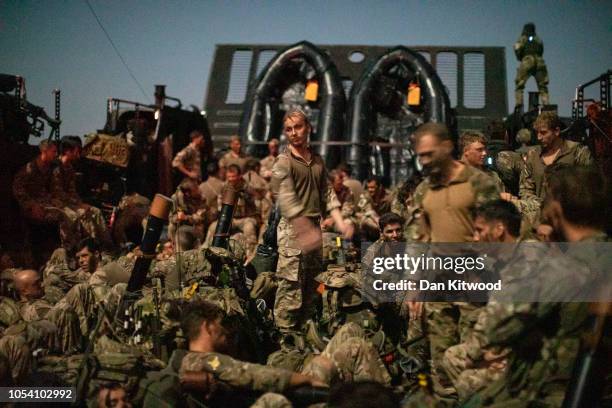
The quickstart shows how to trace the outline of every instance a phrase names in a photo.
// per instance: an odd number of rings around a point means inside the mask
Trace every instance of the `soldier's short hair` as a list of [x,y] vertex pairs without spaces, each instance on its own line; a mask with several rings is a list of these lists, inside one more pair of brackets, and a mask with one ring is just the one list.
[[338,170],[350,175],[351,173],[351,166],[348,164],[344,162],[342,162],[336,166],[336,170]]
[[284,124],[287,119],[290,118],[299,118],[303,119],[305,124],[311,128],[311,124],[309,119],[305,112],[300,108],[298,107],[293,107],[288,110],[283,117],[283,119],[282,123]]
[[182,251],[193,250],[196,246],[197,242],[197,238],[195,234],[192,226],[185,225],[180,227],[179,227],[176,233],[176,239],[178,248]]
[[366,185],[370,183],[371,182],[376,182],[376,183],[379,188],[382,184],[382,183],[379,177],[371,177],[366,180]]
[[260,167],[260,163],[257,159],[251,158],[246,161],[245,168],[246,171],[255,171]]
[[480,142],[486,146],[488,141],[484,134],[480,132],[476,131],[466,131],[460,136],[459,143],[460,152],[464,152],[469,145],[473,143]]
[[89,252],[94,253],[99,251],[99,246],[95,239],[94,239],[90,237],[82,239],[78,244],[76,248],[78,252],[85,248],[88,248]]
[[198,187],[198,183],[194,180],[190,178],[184,178],[179,185],[179,189],[184,193],[187,192],[191,192],[193,189]]
[[528,129],[524,128],[522,128],[517,132],[516,136],[516,140],[517,142],[522,144],[526,144],[530,143],[532,138],[531,133]]
[[61,151],[64,152],[71,150],[75,148],[82,148],[82,143],[81,139],[77,136],[64,136],[61,140]]
[[232,165],[227,166],[226,172],[231,172],[239,174],[242,174],[241,167],[235,164],[230,164]]
[[190,140],[192,141],[197,138],[202,137],[204,137],[204,135],[202,131],[198,129],[197,129],[190,132]]
[[232,142],[237,141],[241,142],[241,140],[239,136],[237,135],[232,135],[229,140],[230,145]]
[[213,303],[203,300],[197,300],[189,303],[184,309],[182,315],[181,327],[184,335],[190,341],[197,339],[200,335],[200,329],[203,323],[211,323],[223,318],[224,314],[223,310]]
[[511,236],[516,237],[520,236],[521,217],[520,213],[514,204],[504,200],[498,199],[483,204],[477,207],[473,212],[474,218],[481,217],[488,222],[501,222]]
[[610,187],[606,180],[597,168],[590,166],[580,166],[560,165],[551,171],[546,180],[548,186],[547,199],[557,201],[561,206],[565,219],[575,225],[601,228],[605,227],[610,215]]
[[213,160],[207,164],[206,169],[208,175],[212,176],[217,174],[220,168],[217,160]]
[[57,147],[57,145],[55,141],[44,139],[46,140],[42,140],[39,144],[39,151],[41,152],[45,151],[49,148],[54,146]]
[[275,138],[273,138],[268,141],[268,144],[274,144],[278,145],[280,144],[279,139]]
[[328,177],[331,182],[334,182],[336,178],[336,177],[341,176],[341,170],[335,169],[334,169],[329,172]]
[[563,123],[557,114],[553,111],[544,111],[537,117],[533,125],[533,129],[537,129],[541,127],[545,127],[551,130],[559,129],[563,128]]
[[415,143],[418,144],[421,138],[426,135],[431,135],[435,137],[439,142],[447,141],[452,141],[450,132],[447,126],[443,124],[439,123],[430,122],[422,125],[417,128],[414,134]]
[[381,231],[383,231],[386,226],[393,224],[399,224],[403,226],[404,224],[404,219],[399,215],[395,213],[391,212],[388,212],[384,214],[379,218],[379,226]]

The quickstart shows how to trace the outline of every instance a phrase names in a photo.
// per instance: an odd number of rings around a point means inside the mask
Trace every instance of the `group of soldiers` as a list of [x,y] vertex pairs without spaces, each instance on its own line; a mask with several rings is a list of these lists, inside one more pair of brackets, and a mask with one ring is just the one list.
[[[99,210],[82,202],[77,194],[72,163],[79,158],[80,145],[73,139],[63,140],[59,164],[53,164],[58,151],[54,143],[41,143],[39,156],[16,175],[13,190],[25,218],[33,222],[59,224],[61,245],[39,271],[3,262],[0,308],[0,376],[3,386],[47,384],[77,386],[78,402],[95,406],[230,406],[287,407],[323,403],[333,406],[514,406],[561,406],[571,382],[572,370],[579,358],[581,334],[593,326],[587,303],[497,301],[494,296],[483,302],[456,301],[400,291],[391,301],[380,302],[368,296],[367,264],[389,244],[444,243],[607,242],[608,183],[596,169],[588,148],[561,138],[561,122],[553,112],[542,112],[533,126],[539,145],[499,153],[496,163],[500,174],[486,166],[488,137],[477,131],[463,133],[456,147],[446,126],[430,122],[417,128],[412,143],[423,173],[387,191],[378,179],[353,180],[346,165],[327,171],[324,160],[310,148],[311,125],[305,112],[291,108],[283,119],[284,149],[272,138],[268,156],[259,161],[242,153],[239,137],[231,138],[229,151],[216,162],[203,163],[200,154],[205,138],[194,130],[190,144],[176,155],[172,166],[184,177],[172,198],[168,227],[153,259],[130,247],[115,248]],[[545,297],[552,291],[570,296],[586,286],[610,290],[609,270],[595,265],[610,265],[608,254],[579,252],[571,248],[556,258],[518,251],[495,259],[500,276],[511,287],[528,287]],[[268,231],[275,231],[275,268],[252,271]],[[229,245],[215,247],[228,190],[233,195]],[[137,263],[147,257],[147,279],[136,295],[127,290]],[[147,204],[127,195],[123,209],[147,208]],[[554,288],[542,284],[541,276],[556,277]],[[150,222],[141,209],[139,222]],[[604,259],[594,264],[588,257]]]

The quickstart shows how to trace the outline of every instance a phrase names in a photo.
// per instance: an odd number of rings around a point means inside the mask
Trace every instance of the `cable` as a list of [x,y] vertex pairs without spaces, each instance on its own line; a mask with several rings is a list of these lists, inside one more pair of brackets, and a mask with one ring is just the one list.
[[137,79],[129,67],[124,59],[99,18],[95,12],[89,0],[84,0],[96,20],[98,24],[106,36],[112,47],[132,78],[136,83],[142,93],[145,97],[149,103],[151,103],[151,99],[145,92],[143,87]]

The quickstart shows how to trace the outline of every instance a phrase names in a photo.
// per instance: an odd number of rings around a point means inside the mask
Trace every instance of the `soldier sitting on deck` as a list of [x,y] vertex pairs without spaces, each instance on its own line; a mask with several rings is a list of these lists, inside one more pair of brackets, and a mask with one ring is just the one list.
[[28,163],[18,171],[13,180],[13,194],[18,203],[25,218],[35,224],[58,224],[62,246],[71,250],[78,241],[78,222],[67,215],[63,208],[63,203],[54,198],[50,189],[52,170],[52,165],[57,156],[57,147],[55,143],[44,139],[39,145],[40,153],[35,159]]
[[86,236],[107,242],[111,241],[101,210],[83,202],[77,191],[77,177],[73,165],[80,159],[82,150],[81,141],[77,136],[64,136],[61,142],[61,149],[62,149],[58,166],[53,169],[50,182],[50,187],[52,199],[60,203],[63,211],[73,222],[78,224]]

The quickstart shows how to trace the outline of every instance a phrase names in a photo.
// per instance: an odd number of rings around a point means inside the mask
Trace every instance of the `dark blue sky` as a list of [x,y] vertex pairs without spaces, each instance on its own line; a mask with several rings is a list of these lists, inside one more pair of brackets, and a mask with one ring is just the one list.
[[[561,114],[569,115],[575,87],[612,67],[612,1],[473,1],[284,1],[111,1],[89,0],[151,100],[155,84],[166,84],[168,94],[181,98],[184,104],[203,105],[215,43],[291,43],[306,39],[316,44],[419,45],[505,46],[506,50],[509,98],[513,98],[513,84],[516,65],[512,47],[526,21],[534,21],[545,46],[545,58],[549,69],[551,102],[559,104]],[[147,101],[118,58],[84,1],[28,1],[0,0],[0,72],[22,75],[26,78],[29,100],[46,108],[52,114],[52,89],[62,89],[62,134],[85,134],[103,126],[105,119],[105,101],[110,96],[139,101]],[[526,90],[536,89],[531,78]]]

